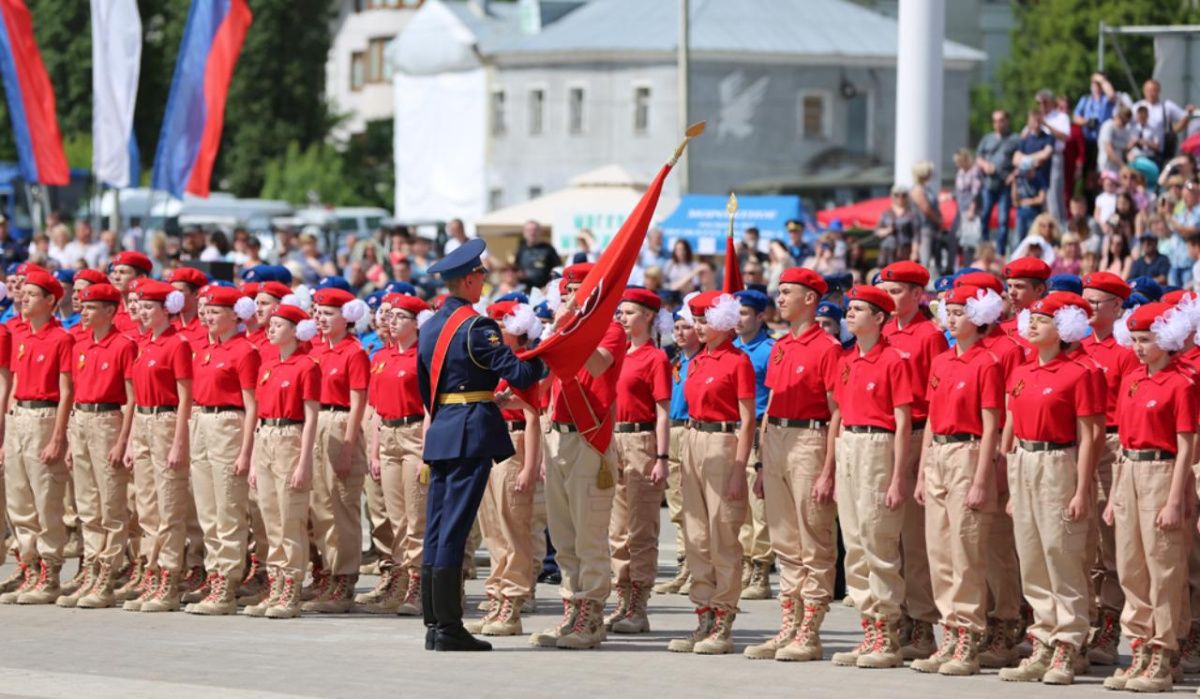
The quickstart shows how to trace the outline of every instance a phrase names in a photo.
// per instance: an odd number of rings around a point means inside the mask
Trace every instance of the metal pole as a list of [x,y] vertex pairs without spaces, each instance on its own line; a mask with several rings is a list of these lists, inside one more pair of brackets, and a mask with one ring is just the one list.
[[[680,133],[685,133],[689,125],[689,75],[690,71],[689,42],[689,0],[680,0],[679,11],[679,30],[677,57],[678,105],[678,124]],[[690,156],[684,151],[678,170],[681,194],[690,192]]]

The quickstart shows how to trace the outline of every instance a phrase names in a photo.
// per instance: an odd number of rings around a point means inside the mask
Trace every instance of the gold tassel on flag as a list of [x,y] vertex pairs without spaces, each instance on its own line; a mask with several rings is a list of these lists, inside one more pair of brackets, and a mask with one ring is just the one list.
[[420,468],[419,471],[418,481],[420,485],[428,485],[430,481],[430,467],[428,463],[423,463]]

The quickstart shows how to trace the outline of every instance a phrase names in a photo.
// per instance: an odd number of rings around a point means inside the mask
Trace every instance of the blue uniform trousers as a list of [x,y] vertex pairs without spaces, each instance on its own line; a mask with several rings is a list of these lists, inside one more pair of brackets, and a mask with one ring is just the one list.
[[427,515],[423,557],[424,565],[436,568],[457,568],[462,566],[466,542],[474,522],[489,479],[492,460],[488,457],[472,459],[436,461],[430,464],[430,480],[427,498]]

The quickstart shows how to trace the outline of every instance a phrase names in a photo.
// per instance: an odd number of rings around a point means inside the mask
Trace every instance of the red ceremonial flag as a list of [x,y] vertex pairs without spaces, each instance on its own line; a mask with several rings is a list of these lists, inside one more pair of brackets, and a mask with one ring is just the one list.
[[725,272],[723,282],[723,292],[732,294],[744,290],[745,286],[741,273],[732,233],[727,236],[726,246],[725,267]]
[[0,0],[0,77],[3,81],[9,114],[13,127],[21,174],[29,182],[47,185],[68,185],[70,175],[57,119],[55,94],[33,33],[32,18],[24,0]]

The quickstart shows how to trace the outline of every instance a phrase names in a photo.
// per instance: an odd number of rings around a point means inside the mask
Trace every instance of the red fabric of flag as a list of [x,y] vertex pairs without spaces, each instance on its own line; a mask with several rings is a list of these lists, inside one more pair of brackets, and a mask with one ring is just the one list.
[[732,233],[729,233],[726,240],[725,271],[723,282],[723,292],[732,294],[741,291],[745,289],[744,283],[738,261],[738,257]]

